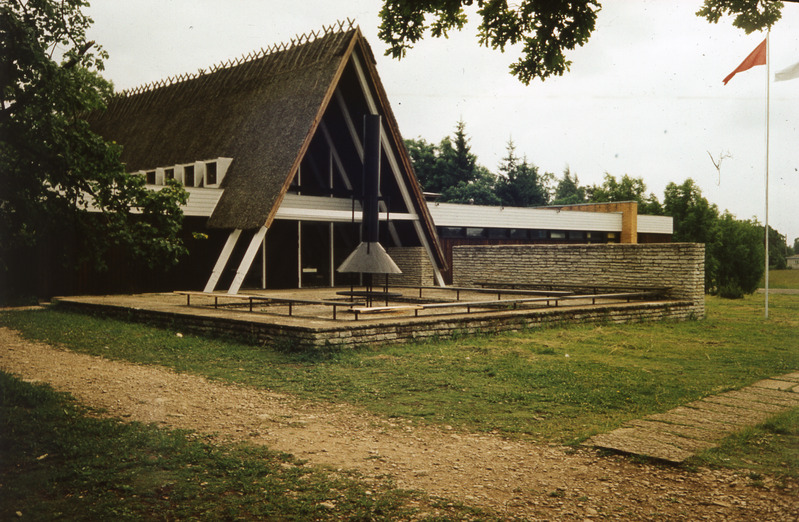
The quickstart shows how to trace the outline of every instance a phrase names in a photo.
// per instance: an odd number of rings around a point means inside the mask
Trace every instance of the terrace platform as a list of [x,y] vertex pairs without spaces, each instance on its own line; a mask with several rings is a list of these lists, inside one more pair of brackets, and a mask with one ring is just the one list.
[[124,295],[58,297],[53,301],[61,309],[111,316],[202,335],[233,338],[256,345],[271,345],[300,349],[421,341],[426,339],[514,331],[552,325],[583,323],[618,323],[665,320],[684,320],[692,317],[693,304],[689,301],[663,300],[658,290],[644,289],[588,294],[571,290],[524,291],[493,288],[390,287],[389,301],[381,301],[379,306],[367,306],[355,296],[341,296],[337,292],[352,290],[348,287],[280,290],[243,290],[240,295],[232,296],[222,293],[183,292]]

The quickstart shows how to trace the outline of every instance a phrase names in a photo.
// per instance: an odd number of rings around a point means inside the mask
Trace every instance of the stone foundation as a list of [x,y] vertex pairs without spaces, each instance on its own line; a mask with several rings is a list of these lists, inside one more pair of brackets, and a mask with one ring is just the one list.
[[690,319],[695,317],[695,307],[687,301],[640,302],[599,305],[587,307],[557,307],[446,315],[434,315],[423,317],[339,322],[330,321],[329,326],[302,326],[264,320],[249,320],[207,315],[200,308],[176,307],[174,311],[159,310],[98,303],[80,298],[58,298],[53,301],[60,308],[84,313],[97,314],[203,336],[228,338],[254,345],[263,345],[286,349],[309,349],[329,347],[344,348],[360,345],[417,342],[433,339],[446,339],[464,335],[489,334],[585,323],[606,324]]

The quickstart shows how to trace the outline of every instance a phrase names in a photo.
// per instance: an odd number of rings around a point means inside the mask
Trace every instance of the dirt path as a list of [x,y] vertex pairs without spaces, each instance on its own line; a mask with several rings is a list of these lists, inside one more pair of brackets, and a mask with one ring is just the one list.
[[418,489],[473,505],[490,508],[511,518],[583,520],[591,518],[705,520],[799,520],[799,484],[786,491],[775,487],[767,477],[764,488],[752,487],[746,478],[727,471],[686,472],[679,469],[632,463],[620,457],[599,457],[589,449],[571,453],[564,447],[536,445],[489,435],[460,432],[456,430],[413,427],[401,421],[384,419],[345,405],[320,405],[265,391],[217,383],[155,366],[143,366],[79,354],[21,338],[16,332],[0,326],[0,368],[30,381],[45,381],[92,407],[107,409],[109,416],[217,434],[223,439],[244,440],[291,453],[314,464],[354,469],[377,481],[390,475],[399,487]]

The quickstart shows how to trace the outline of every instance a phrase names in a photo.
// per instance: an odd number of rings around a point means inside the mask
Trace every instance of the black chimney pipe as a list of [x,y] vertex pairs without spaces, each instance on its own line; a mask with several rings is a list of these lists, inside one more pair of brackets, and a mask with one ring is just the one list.
[[362,201],[363,223],[362,241],[368,243],[374,243],[379,241],[379,216],[378,197],[379,193],[381,153],[380,144],[381,122],[381,116],[366,114],[364,118],[364,159],[362,175],[363,197]]
[[337,270],[341,272],[357,272],[367,274],[401,274],[401,270],[391,258],[379,242],[379,200],[381,153],[381,115],[364,115],[364,134],[363,138],[364,156],[362,176],[362,197],[361,201],[362,215],[362,239],[360,244],[341,264]]

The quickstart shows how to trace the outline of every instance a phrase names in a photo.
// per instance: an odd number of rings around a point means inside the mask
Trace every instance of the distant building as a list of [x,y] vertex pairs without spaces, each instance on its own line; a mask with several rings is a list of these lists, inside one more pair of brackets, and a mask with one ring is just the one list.
[[671,242],[673,230],[673,218],[666,216],[637,215],[637,202],[584,204],[555,207],[536,207],[526,208],[428,202],[448,265],[452,266],[452,248],[461,245],[521,244],[650,243]]
[[795,255],[787,257],[786,262],[787,260],[787,268],[792,269],[799,269],[799,255]]

